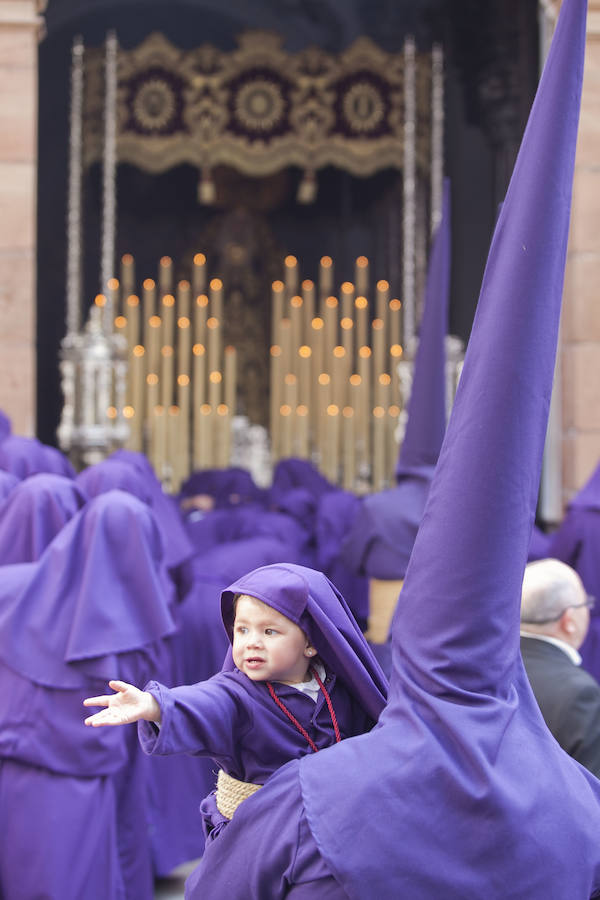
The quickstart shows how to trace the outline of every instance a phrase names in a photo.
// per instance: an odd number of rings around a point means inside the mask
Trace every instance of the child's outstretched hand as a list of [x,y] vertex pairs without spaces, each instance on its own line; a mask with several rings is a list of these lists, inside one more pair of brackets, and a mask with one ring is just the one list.
[[161,712],[159,704],[151,694],[125,682],[112,680],[108,685],[116,692],[112,694],[88,698],[83,701],[83,706],[102,706],[106,708],[90,716],[84,720],[84,724],[96,727],[108,725],[120,725],[132,723],[141,719],[161,723]]

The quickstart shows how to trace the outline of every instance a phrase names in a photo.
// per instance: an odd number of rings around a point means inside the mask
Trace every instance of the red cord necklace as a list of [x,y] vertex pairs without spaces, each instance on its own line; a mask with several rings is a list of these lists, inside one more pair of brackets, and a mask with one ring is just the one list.
[[[290,720],[307,741],[313,752],[318,752],[318,748],[305,729],[276,694],[271,682],[267,681],[266,683],[272,699]],[[341,741],[341,736],[330,696],[315,668],[311,667],[310,670],[318,684],[319,688],[323,693],[331,718],[335,735],[336,743]]]

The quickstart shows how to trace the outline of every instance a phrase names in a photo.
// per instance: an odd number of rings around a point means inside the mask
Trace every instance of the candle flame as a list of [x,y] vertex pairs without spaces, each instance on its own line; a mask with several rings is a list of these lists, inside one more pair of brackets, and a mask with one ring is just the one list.
[[100,307],[104,307],[106,304],[106,297],[102,294],[97,294],[94,301],[96,306]]
[[208,304],[209,300],[207,295],[205,294],[201,294],[197,296],[196,300],[196,304],[200,307],[206,307]]
[[362,346],[359,350],[359,356],[364,359],[368,359],[371,355],[371,349],[367,346]]
[[303,298],[298,295],[294,295],[290,300],[290,305],[295,308],[301,308],[303,304]]
[[200,343],[195,343],[192,348],[192,351],[195,356],[203,356],[205,353],[205,349],[204,345]]
[[165,307],[172,307],[175,303],[175,299],[173,295],[169,294],[165,294],[162,299],[162,302]]
[[140,301],[138,296],[134,294],[132,294],[127,297],[126,304],[131,307],[136,307],[138,306]]
[[316,331],[320,330],[324,327],[324,323],[323,319],[319,317],[316,317],[312,319],[311,323],[311,327]]
[[346,281],[346,282],[342,283],[341,288],[342,293],[347,293],[349,294],[354,292],[354,284],[350,282]]
[[206,258],[205,254],[200,252],[194,255],[193,260],[194,265],[199,266],[203,266],[206,262]]
[[390,384],[391,382],[391,378],[389,374],[383,374],[380,375],[378,380],[381,385],[386,386]]
[[359,268],[365,268],[368,266],[369,262],[367,257],[362,255],[356,258],[356,266]]
[[154,408],[154,414],[158,416],[162,416],[164,413],[164,407],[161,405],[156,405]]
[[161,257],[160,262],[160,266],[164,267],[165,268],[170,267],[172,264],[172,259],[168,256],[164,255],[166,256]]
[[184,374],[182,374],[177,377],[177,383],[181,386],[186,386],[190,383],[190,379],[188,375]]
[[273,345],[270,350],[271,356],[276,357],[280,357],[282,353],[281,347],[277,345]]
[[355,306],[359,309],[366,309],[368,306],[368,301],[366,297],[362,296],[358,296],[355,300]]
[[314,283],[311,279],[306,279],[302,281],[302,289],[306,291],[311,291],[314,287]]
[[326,298],[325,303],[328,308],[336,308],[338,305],[338,299],[334,296],[330,296]]
[[149,322],[150,327],[155,328],[159,328],[161,324],[161,320],[159,316],[155,315],[154,315],[150,317]]
[[153,373],[149,373],[146,378],[147,384],[151,386],[157,385],[159,380],[157,374]]
[[355,386],[359,386],[362,382],[362,377],[358,374],[352,374],[349,379],[351,385]]
[[133,349],[133,355],[137,357],[141,357],[144,356],[145,352],[145,348],[141,345],[136,345]]
[[285,257],[284,263],[287,268],[294,268],[297,264],[297,259],[294,255],[289,255]]
[[177,416],[179,413],[179,407],[176,405],[171,405],[168,410],[169,415],[173,416]]
[[397,405],[393,404],[389,407],[388,412],[388,414],[392,417],[396,418],[400,416],[400,407]]
[[214,329],[218,328],[219,324],[219,322],[218,318],[210,316],[207,321],[206,324],[209,329]]
[[331,257],[326,255],[326,256],[321,257],[320,264],[322,268],[329,268],[332,266],[333,262]]
[[179,290],[183,291],[187,291],[190,287],[190,283],[188,280],[184,279],[178,282],[178,286]]
[[354,323],[352,319],[348,317],[345,317],[341,319],[340,324],[343,330],[350,330],[354,327]]
[[122,264],[126,266],[132,265],[134,261],[133,255],[129,253],[125,253],[122,257],[121,260]]
[[375,406],[373,410],[373,416],[378,419],[381,418],[385,415],[385,411],[383,407],[379,406]]
[[318,377],[318,383],[324,386],[329,384],[331,379],[330,378],[329,374],[325,373],[321,373]]
[[143,287],[146,291],[150,291],[154,289],[155,287],[155,282],[154,280],[150,278],[146,278],[143,282]]
[[382,330],[384,326],[384,324],[383,320],[379,318],[375,318],[372,322],[372,326],[373,330],[378,331]]
[[343,416],[346,418],[352,418],[354,414],[354,410],[353,407],[349,406],[345,406],[342,411]]
[[333,355],[337,358],[343,358],[346,354],[345,348],[342,346],[337,345],[333,350]]
[[209,286],[211,290],[216,292],[221,290],[223,286],[223,282],[218,278],[214,278],[210,280]]
[[390,355],[394,357],[401,357],[403,354],[403,350],[402,346],[398,344],[395,344],[390,347]]
[[390,310],[395,311],[396,311],[400,310],[402,305],[400,300],[396,298],[393,299],[389,301],[389,306]]
[[116,418],[117,414],[117,409],[113,406],[109,406],[107,409],[107,417],[112,419]]
[[285,375],[284,381],[286,385],[292,386],[296,384],[297,380],[296,376],[292,373],[289,373]]
[[291,407],[287,404],[282,404],[280,408],[280,414],[283,416],[289,416],[291,413]]
[[378,291],[383,292],[381,293],[388,291],[390,286],[389,287],[389,282],[383,279],[378,281],[376,286]]
[[123,328],[127,325],[127,320],[125,316],[120,315],[115,318],[114,323],[115,327],[118,328]]
[[272,291],[277,293],[283,291],[285,287],[284,283],[280,280],[275,280],[272,284]]
[[338,406],[334,404],[330,404],[327,408],[327,414],[330,416],[337,416],[339,412],[339,410]]
[[114,278],[109,278],[107,282],[107,286],[109,290],[114,291],[118,290],[119,286],[119,280],[113,277]]
[[200,407],[200,411],[203,416],[208,416],[211,412],[211,405],[207,403],[203,403]]
[[228,407],[226,404],[222,403],[217,406],[217,414],[221,416],[223,416],[227,415],[228,411]]
[[301,417],[304,417],[308,415],[308,408],[305,404],[301,404],[297,407],[296,411],[297,415]]
[[133,418],[135,414],[134,408],[130,405],[126,405],[123,409],[123,416],[126,418]]
[[218,371],[212,371],[209,376],[209,380],[214,384],[219,384],[222,380],[222,376],[220,372]]
[[310,347],[306,345],[303,345],[299,347],[298,353],[301,358],[308,358],[312,355],[312,351]]
[[187,329],[190,325],[190,320],[189,318],[185,316],[181,316],[180,318],[179,316],[177,323],[179,328],[183,329]]
[[164,345],[161,349],[161,355],[166,358],[169,358],[173,356],[173,347],[169,345]]

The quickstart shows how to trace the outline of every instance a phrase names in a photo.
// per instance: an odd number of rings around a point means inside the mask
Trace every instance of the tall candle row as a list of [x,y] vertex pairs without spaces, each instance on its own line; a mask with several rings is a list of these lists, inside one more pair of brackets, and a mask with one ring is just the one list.
[[272,282],[271,398],[271,443],[274,460],[291,455],[312,458],[332,481],[342,483],[346,488],[380,490],[391,481],[398,452],[394,436],[400,410],[400,395],[395,368],[403,351],[400,343],[402,303],[396,298],[391,299],[388,281],[378,280],[370,301],[369,263],[365,256],[356,260],[354,282],[343,282],[335,295],[334,290],[333,262],[329,256],[321,258],[317,283],[300,279],[296,257],[288,256],[284,262],[284,280]]
[[192,469],[228,466],[231,452],[231,420],[236,410],[236,348],[223,346],[223,285],[220,279],[207,277],[205,255],[195,255],[191,280],[174,281],[172,260],[166,256],[160,259],[157,279],[145,278],[140,295],[135,293],[135,266],[133,258],[127,253],[121,260],[121,310],[115,321],[115,330],[123,332],[127,340],[129,363],[126,405],[123,413],[129,420],[131,431],[128,447],[146,452],[160,478],[171,490],[176,490]]

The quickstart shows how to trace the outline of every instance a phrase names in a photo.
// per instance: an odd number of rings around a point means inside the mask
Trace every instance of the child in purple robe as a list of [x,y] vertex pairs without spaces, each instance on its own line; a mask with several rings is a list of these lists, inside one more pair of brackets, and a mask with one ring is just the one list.
[[223,620],[232,645],[222,671],[205,682],[169,689],[153,680],[144,691],[120,681],[109,682],[115,694],[85,699],[84,705],[107,707],[84,720],[87,726],[118,725],[137,721],[142,748],[149,754],[168,754],[185,752],[214,759],[220,768],[216,790],[204,800],[201,808],[207,834],[214,838],[232,816],[240,802],[264,784],[273,773],[285,763],[372,729],[385,703],[386,680],[344,600],[323,574],[295,564],[277,564],[261,567],[235,581],[221,596]]

